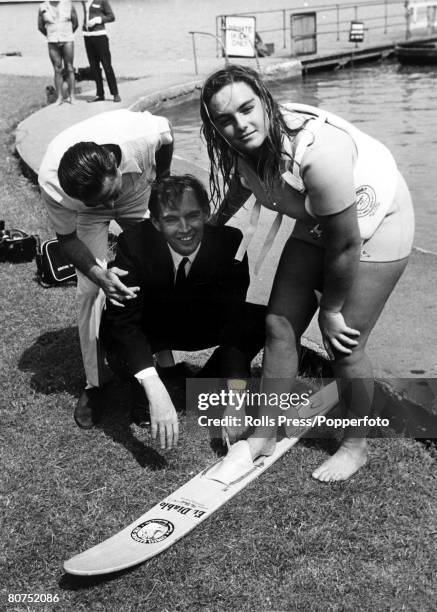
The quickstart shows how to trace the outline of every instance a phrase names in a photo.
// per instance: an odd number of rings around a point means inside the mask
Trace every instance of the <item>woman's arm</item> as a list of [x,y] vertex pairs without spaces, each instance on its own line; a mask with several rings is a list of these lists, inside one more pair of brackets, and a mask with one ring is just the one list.
[[323,294],[321,302],[321,309],[333,312],[341,312],[347,295],[352,285],[358,266],[361,247],[361,240],[358,225],[356,207],[355,203],[340,213],[318,218],[324,240],[325,248]]
[[324,262],[323,295],[320,306],[319,322],[326,349],[331,357],[334,350],[349,354],[357,343],[355,339],[360,333],[347,326],[341,313],[348,294],[352,286],[358,268],[361,248],[361,242],[355,201],[356,197],[353,175],[354,155],[353,143],[347,135],[340,133],[334,128],[328,128],[318,143],[310,148],[308,155],[304,157],[303,171],[304,181],[308,191],[312,209],[316,216],[322,231],[325,253]]
[[234,175],[231,180],[230,186],[221,203],[212,216],[209,222],[214,225],[225,225],[229,219],[237,213],[237,212],[244,204],[250,196],[252,192],[243,186],[238,175]]
[[320,305],[319,318],[319,324],[325,347],[330,358],[334,358],[334,351],[349,355],[357,344],[359,331],[349,327],[342,314],[343,306],[354,281],[358,266],[361,248],[361,241],[357,222],[356,205],[354,204],[347,209],[335,215],[318,218],[323,234],[326,247],[325,251],[323,293]]

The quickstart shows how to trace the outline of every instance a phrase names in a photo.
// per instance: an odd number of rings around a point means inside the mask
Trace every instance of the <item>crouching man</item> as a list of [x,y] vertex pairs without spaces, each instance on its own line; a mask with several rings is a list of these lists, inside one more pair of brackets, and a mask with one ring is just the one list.
[[[251,360],[263,345],[263,308],[245,303],[249,280],[247,256],[241,263],[234,260],[242,236],[240,230],[230,227],[214,227],[206,224],[210,211],[208,195],[201,183],[191,175],[166,177],[153,185],[149,202],[150,220],[146,220],[127,230],[120,236],[114,265],[128,272],[123,280],[128,287],[139,287],[136,297],[119,306],[107,300],[100,331],[101,339],[106,349],[109,364],[123,379],[130,378],[133,393],[140,391],[149,404],[152,438],[159,436],[161,448],[171,448],[176,445],[178,437],[178,422],[176,410],[169,395],[154,366],[153,354],[167,349],[193,351],[218,346],[201,372],[201,376],[241,380],[249,377]],[[248,320],[257,332],[249,334]]]

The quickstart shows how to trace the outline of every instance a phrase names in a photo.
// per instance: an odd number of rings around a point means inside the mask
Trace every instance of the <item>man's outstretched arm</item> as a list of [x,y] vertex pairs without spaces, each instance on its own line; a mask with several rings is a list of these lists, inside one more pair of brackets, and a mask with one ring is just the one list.
[[111,302],[119,306],[123,306],[125,301],[134,298],[139,288],[137,287],[128,287],[122,283],[119,277],[127,276],[127,271],[116,267],[107,269],[100,265],[84,242],[78,238],[76,231],[69,234],[57,234],[58,241],[67,259],[70,262],[93,282],[100,287]]

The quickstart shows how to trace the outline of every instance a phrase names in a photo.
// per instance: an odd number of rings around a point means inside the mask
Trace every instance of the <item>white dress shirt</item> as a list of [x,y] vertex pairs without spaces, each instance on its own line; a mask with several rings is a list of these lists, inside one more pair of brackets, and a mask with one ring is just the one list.
[[[174,271],[174,281],[176,280],[176,276],[179,265],[185,256],[188,260],[185,266],[185,272],[187,277],[200,248],[201,244],[199,244],[195,251],[188,256],[186,255],[182,255],[178,253],[168,245],[169,250],[172,258]],[[145,379],[154,375],[158,375],[155,367],[148,367],[135,374],[135,378],[140,382]]]

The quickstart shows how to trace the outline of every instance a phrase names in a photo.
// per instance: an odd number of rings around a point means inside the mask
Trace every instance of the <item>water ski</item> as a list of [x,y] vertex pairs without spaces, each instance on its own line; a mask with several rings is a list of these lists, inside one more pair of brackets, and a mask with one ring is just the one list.
[[[268,457],[262,457],[253,463],[249,457],[247,441],[238,442],[232,446],[228,455],[207,468],[167,497],[123,530],[101,543],[65,561],[64,566],[65,571],[73,575],[88,576],[104,574],[119,571],[143,562],[164,551],[187,534],[266,470],[294,445],[309,428],[299,430],[299,437],[283,438],[278,442],[274,454]],[[312,396],[311,403],[307,406],[299,407],[299,417],[306,418],[327,413],[338,401],[337,387],[334,381]]]

